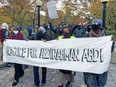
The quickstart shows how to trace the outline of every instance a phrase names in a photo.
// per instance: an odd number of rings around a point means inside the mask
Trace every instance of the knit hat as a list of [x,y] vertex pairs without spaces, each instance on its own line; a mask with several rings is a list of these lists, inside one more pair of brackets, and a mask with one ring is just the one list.
[[91,23],[92,23],[91,26],[92,24],[92,29],[95,30],[101,28],[102,30],[102,27],[103,23],[101,19],[93,19]]
[[16,26],[16,28],[19,32],[20,31],[23,29],[19,26]]
[[46,29],[45,28],[41,26],[41,27],[38,28],[43,32],[41,33],[44,33],[46,32]]

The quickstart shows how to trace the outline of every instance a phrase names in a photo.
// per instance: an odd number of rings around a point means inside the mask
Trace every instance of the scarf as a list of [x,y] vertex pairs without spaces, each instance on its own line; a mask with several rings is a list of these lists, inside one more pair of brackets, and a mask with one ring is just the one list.
[[99,30],[99,33],[97,34],[91,29],[89,33],[89,37],[100,37],[105,35],[105,30]]

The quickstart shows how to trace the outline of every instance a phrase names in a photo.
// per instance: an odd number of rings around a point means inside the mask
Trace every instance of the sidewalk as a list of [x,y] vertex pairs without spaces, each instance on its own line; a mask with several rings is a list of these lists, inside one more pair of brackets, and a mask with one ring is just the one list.
[[[11,85],[13,81],[14,69],[15,68],[12,67],[8,68],[0,68],[0,87],[12,87]],[[16,86],[14,87],[33,87],[33,73],[31,65],[29,68],[25,70],[25,73],[23,77],[21,78],[20,79],[19,84]],[[56,74],[58,74],[58,70],[50,69],[48,69],[47,76],[47,82],[45,86],[43,87],[57,87],[57,86],[58,78],[57,80],[58,75]],[[116,64],[111,63],[109,69],[108,79],[107,84],[105,87],[116,87]],[[73,87],[81,87],[81,85],[83,82],[83,73],[77,72],[76,76],[75,77],[75,84],[74,82]]]

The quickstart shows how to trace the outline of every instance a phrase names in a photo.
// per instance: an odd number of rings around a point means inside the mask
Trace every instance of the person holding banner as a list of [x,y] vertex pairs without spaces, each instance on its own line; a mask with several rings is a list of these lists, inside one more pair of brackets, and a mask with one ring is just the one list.
[[[72,83],[73,81],[74,83],[74,74],[75,76],[76,72],[73,73],[72,71],[68,70],[64,70],[60,69],[59,72],[59,80],[58,87],[71,87]],[[71,33],[68,26],[66,26],[63,28],[62,35],[60,36],[58,36],[58,40],[65,38],[71,38],[72,39],[76,37],[72,36],[71,37]]]
[[[108,71],[105,72],[101,74],[91,73],[87,72],[89,73],[84,73],[84,81],[87,86],[88,87],[101,87],[105,86],[107,79]],[[87,33],[83,36],[86,37],[97,37],[106,36],[107,35],[105,31],[106,30],[102,28],[102,24],[103,24],[101,19],[93,19],[92,21],[91,28],[90,32]]]
[[[15,63],[14,66],[15,71],[14,76],[14,81],[12,85],[12,86],[16,86],[19,82],[19,78],[23,76],[24,75],[24,71],[21,64],[19,64]],[[21,28],[22,27],[17,26],[15,27],[11,27],[10,30],[11,32],[8,38],[8,39],[19,40],[23,40],[23,34],[20,32]]]
[[49,24],[51,31],[53,31],[56,35],[55,39],[56,38],[58,38],[58,36],[62,35],[64,26],[62,23],[59,25],[57,29],[54,29],[53,24],[52,26],[52,22],[49,22]]
[[[3,55],[3,51],[2,53],[3,48],[2,48],[4,40],[8,38],[9,31],[9,27],[7,23],[5,22],[3,23],[2,23],[0,31],[0,37],[1,49],[0,48],[1,52],[1,60],[4,60],[2,59]],[[1,64],[4,65],[1,67],[10,67],[12,65],[9,63],[5,63]]]
[[[47,39],[47,41],[51,39],[47,36],[46,31],[44,27],[40,27],[39,26],[38,31],[35,37],[35,40],[41,40],[46,41]],[[39,72],[39,67],[37,66],[33,66],[34,78],[34,87],[39,87],[40,83]],[[42,67],[42,77],[41,86],[44,86],[46,84],[46,80],[47,68],[46,67]]]

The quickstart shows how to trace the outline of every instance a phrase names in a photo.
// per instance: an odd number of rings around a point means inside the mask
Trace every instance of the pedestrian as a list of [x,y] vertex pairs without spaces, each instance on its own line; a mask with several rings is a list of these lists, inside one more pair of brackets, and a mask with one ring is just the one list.
[[[108,71],[103,72],[105,73],[100,74],[85,72],[84,73],[84,81],[87,86],[88,87],[102,87],[106,85],[107,78],[108,74]],[[90,32],[87,33],[83,36],[86,37],[97,37],[106,36],[107,35],[105,31],[102,27],[102,23],[103,24],[101,19],[93,19],[91,23],[93,24],[91,24],[91,28]]]
[[[74,82],[74,76],[76,72],[73,72],[69,70],[64,70],[60,69],[59,71],[59,75],[57,76],[59,76],[59,80],[58,87],[71,87],[73,82]],[[58,36],[58,38],[59,40],[65,38],[71,38],[71,39],[76,37],[72,36],[71,35],[71,31],[70,31],[68,26],[66,26],[63,28],[62,35]]]
[[[3,41],[8,38],[9,31],[9,27],[7,23],[5,22],[3,23],[2,23],[0,31],[0,38],[1,42],[0,40],[1,44],[3,44]],[[5,63],[4,62],[3,67],[7,67],[5,66],[9,67],[12,65],[9,63]],[[3,60],[3,51],[1,55],[1,60]],[[0,49],[3,50],[3,48]]]
[[[40,81],[39,71],[39,67],[37,66],[33,66],[34,78],[34,87],[39,87],[40,85],[43,86],[46,84],[46,80],[47,68],[46,67],[42,67],[42,80]],[[45,28],[43,27],[39,27],[37,33],[35,37],[35,40],[39,40],[46,41],[50,40],[47,35],[46,32]]]
[[1,50],[0,57],[0,61],[3,61],[3,47],[2,49],[4,38],[5,40],[4,36],[4,32],[2,28],[0,28],[0,52]]
[[49,22],[49,26],[51,30],[51,31],[55,33],[55,39],[59,37],[58,36],[62,35],[63,30],[64,26],[63,28],[64,25],[61,23],[62,24],[58,24],[60,25],[56,28],[53,27],[52,22]]
[[28,39],[30,40],[34,40],[34,35],[32,27],[28,27],[27,32],[28,30]]
[[0,43],[2,44],[5,38],[4,37],[4,31],[1,27],[0,30]]
[[[21,64],[14,63],[14,71],[15,69],[14,77],[14,81],[12,85],[12,86],[16,86],[19,82],[19,78],[23,76],[24,75],[24,71]],[[15,26],[17,27],[12,27],[10,28],[10,32],[11,32],[8,38],[8,39],[17,40],[23,40],[23,34],[20,32],[21,28],[20,26]]]
[[86,33],[86,29],[83,27],[82,27],[81,23],[79,23],[77,28],[74,30],[73,34],[76,38],[80,38],[81,37]]

